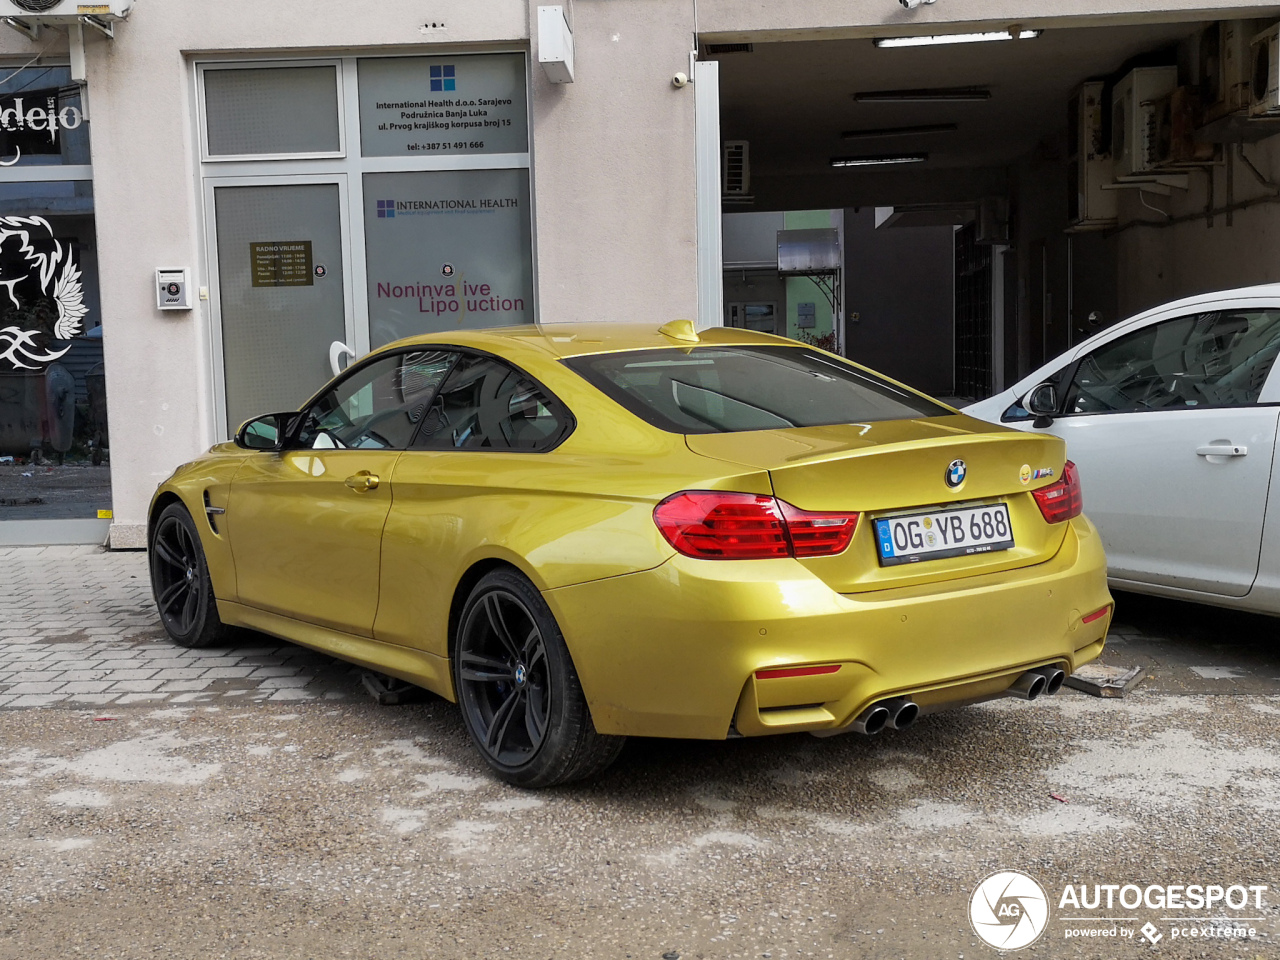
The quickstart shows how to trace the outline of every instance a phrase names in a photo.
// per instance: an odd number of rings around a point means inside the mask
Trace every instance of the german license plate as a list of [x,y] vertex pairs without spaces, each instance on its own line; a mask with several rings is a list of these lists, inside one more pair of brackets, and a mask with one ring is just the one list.
[[879,558],[882,567],[1006,550],[1014,547],[1014,543],[1007,504],[1002,503],[879,519],[875,521]]

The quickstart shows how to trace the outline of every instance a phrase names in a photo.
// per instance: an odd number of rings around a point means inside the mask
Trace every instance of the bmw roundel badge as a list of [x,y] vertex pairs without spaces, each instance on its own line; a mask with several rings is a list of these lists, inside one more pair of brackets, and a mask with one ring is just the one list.
[[967,467],[965,461],[958,459],[951,462],[948,467],[945,476],[947,485],[953,488],[960,486],[964,481],[967,475]]

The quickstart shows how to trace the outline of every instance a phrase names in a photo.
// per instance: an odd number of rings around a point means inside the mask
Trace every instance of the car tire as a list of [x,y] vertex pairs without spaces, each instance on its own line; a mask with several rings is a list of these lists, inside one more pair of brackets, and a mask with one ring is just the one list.
[[220,620],[206,560],[197,529],[189,511],[180,503],[172,503],[162,511],[152,527],[148,555],[153,594],[163,627],[174,642],[187,648],[202,648],[227,642],[231,631]]
[[459,618],[453,662],[454,684],[466,728],[483,759],[500,778],[520,788],[542,788],[589,778],[603,771],[618,757],[626,738],[597,734],[569,652],[554,617],[536,588],[518,572],[504,569],[487,573],[473,589]]

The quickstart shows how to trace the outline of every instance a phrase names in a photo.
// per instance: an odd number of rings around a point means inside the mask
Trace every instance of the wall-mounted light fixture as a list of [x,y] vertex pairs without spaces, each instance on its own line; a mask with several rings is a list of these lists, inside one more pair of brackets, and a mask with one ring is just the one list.
[[938,134],[958,131],[958,124],[951,122],[941,123],[849,130],[843,131],[840,135],[841,139],[852,140],[881,139]]
[[1038,38],[1043,30],[1014,27],[1005,31],[959,34],[879,38],[873,40],[874,45],[879,48],[897,48],[1004,41],[1016,39],[1022,40]]
[[954,87],[952,88],[937,88],[864,91],[853,93],[853,99],[859,103],[949,102],[985,101],[991,99],[990,89],[983,87]]
[[835,168],[899,165],[923,162],[928,161],[929,153],[913,153],[909,154],[897,154],[885,155],[832,157],[829,164]]

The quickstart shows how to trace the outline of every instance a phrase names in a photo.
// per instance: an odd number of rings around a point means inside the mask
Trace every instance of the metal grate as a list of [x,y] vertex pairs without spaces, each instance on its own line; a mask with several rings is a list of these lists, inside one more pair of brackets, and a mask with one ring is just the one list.
[[31,13],[41,13],[49,11],[60,4],[63,0],[12,0],[13,5]]
[[725,141],[723,147],[722,178],[722,192],[729,197],[749,194],[750,184],[749,142],[745,141]]
[[707,43],[702,48],[703,53],[710,55],[742,53],[752,53],[754,48],[752,43]]
[[971,222],[956,233],[955,254],[955,294],[956,394],[962,398],[978,400],[990,396],[992,384],[992,346],[993,270],[991,246],[976,242],[976,226]]

